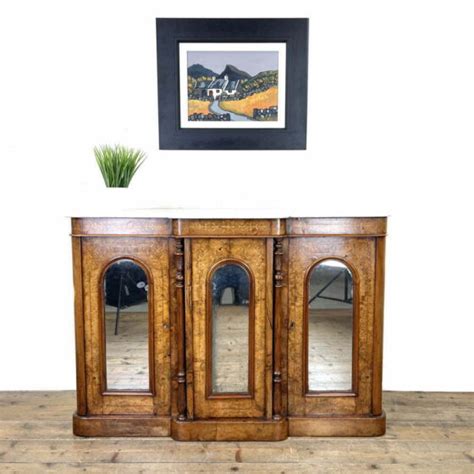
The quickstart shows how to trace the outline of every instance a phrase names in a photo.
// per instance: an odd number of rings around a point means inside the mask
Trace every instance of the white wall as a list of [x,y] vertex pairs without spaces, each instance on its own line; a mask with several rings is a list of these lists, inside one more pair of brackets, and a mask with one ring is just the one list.
[[[229,206],[311,204],[315,210],[330,208],[339,214],[385,212],[390,214],[387,263],[384,388],[390,390],[473,390],[473,284],[472,163],[474,155],[474,4],[471,0],[323,1],[239,1],[239,16],[310,17],[308,151],[248,152],[158,151],[157,143],[155,16],[204,16],[201,2],[124,1],[2,0],[0,7],[0,187],[2,215],[0,289],[0,389],[70,389],[74,387],[73,296],[67,214],[77,189],[87,192],[103,187],[90,149],[97,144],[118,142],[147,149],[149,158],[132,185],[139,195],[156,203]],[[220,17],[234,16],[234,4],[221,5]]]

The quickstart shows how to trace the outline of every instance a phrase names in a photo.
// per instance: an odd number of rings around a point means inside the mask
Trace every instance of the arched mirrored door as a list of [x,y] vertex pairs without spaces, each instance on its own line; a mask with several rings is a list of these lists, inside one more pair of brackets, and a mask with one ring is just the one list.
[[190,273],[192,280],[192,309],[187,315],[188,327],[192,324],[193,376],[193,416],[200,419],[216,418],[263,417],[267,411],[266,384],[271,376],[271,366],[266,365],[269,356],[265,350],[271,351],[268,336],[267,302],[271,302],[271,295],[267,295],[268,267],[267,257],[269,253],[266,239],[225,239],[221,238],[205,239],[196,238],[190,241],[191,266]]
[[99,237],[85,239],[82,243],[83,258],[88,271],[83,277],[84,285],[83,299],[84,311],[85,350],[87,363],[86,375],[88,387],[87,398],[88,414],[95,415],[108,414],[149,414],[166,415],[170,408],[170,314],[168,302],[170,291],[169,276],[170,272],[168,240],[164,238],[153,238]]
[[352,273],[346,264],[336,259],[328,259],[320,262],[313,267],[308,277],[307,301],[307,392],[328,392],[349,391],[353,390],[353,366],[354,314],[353,298],[354,292]]
[[313,237],[290,240],[289,301],[288,362],[289,384],[288,407],[290,416],[295,416],[368,413],[371,409],[372,385],[371,328],[374,303],[375,242],[370,239],[347,237]]
[[149,338],[150,326],[149,307],[148,300],[149,284],[147,275],[144,269],[134,261],[129,259],[122,259],[116,261],[108,267],[103,277],[104,324],[105,340],[106,391],[121,390],[148,391],[150,387]]

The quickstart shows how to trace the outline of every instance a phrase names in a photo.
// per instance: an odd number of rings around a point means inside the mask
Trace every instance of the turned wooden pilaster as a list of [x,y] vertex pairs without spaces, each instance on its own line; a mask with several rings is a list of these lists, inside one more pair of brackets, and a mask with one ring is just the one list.
[[282,310],[282,289],[285,284],[284,274],[282,269],[283,263],[283,238],[276,238],[274,241],[274,314],[273,327],[273,420],[280,420],[282,417],[282,390],[281,386],[282,382],[281,365],[281,332]]
[[185,342],[184,330],[185,326],[184,295],[184,239],[176,239],[175,261],[176,269],[175,284],[176,288],[177,316],[178,352],[178,371],[177,375],[178,389],[178,397],[177,401],[178,415],[178,420],[182,421],[186,420],[187,415],[186,392],[186,365]]

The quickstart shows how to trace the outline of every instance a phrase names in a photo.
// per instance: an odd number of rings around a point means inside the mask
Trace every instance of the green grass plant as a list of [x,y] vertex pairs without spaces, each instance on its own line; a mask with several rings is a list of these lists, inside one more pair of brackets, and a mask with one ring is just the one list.
[[95,158],[107,187],[128,187],[134,175],[146,159],[146,155],[143,151],[118,145],[112,146],[105,145],[94,148]]

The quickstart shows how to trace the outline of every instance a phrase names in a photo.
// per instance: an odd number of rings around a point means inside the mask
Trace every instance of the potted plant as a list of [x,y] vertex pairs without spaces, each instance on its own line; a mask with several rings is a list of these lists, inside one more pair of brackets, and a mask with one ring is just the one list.
[[106,145],[93,148],[96,160],[104,180],[105,184],[108,188],[127,188],[136,172],[146,159],[146,154],[142,151],[138,149],[129,148],[119,145],[112,146]]

